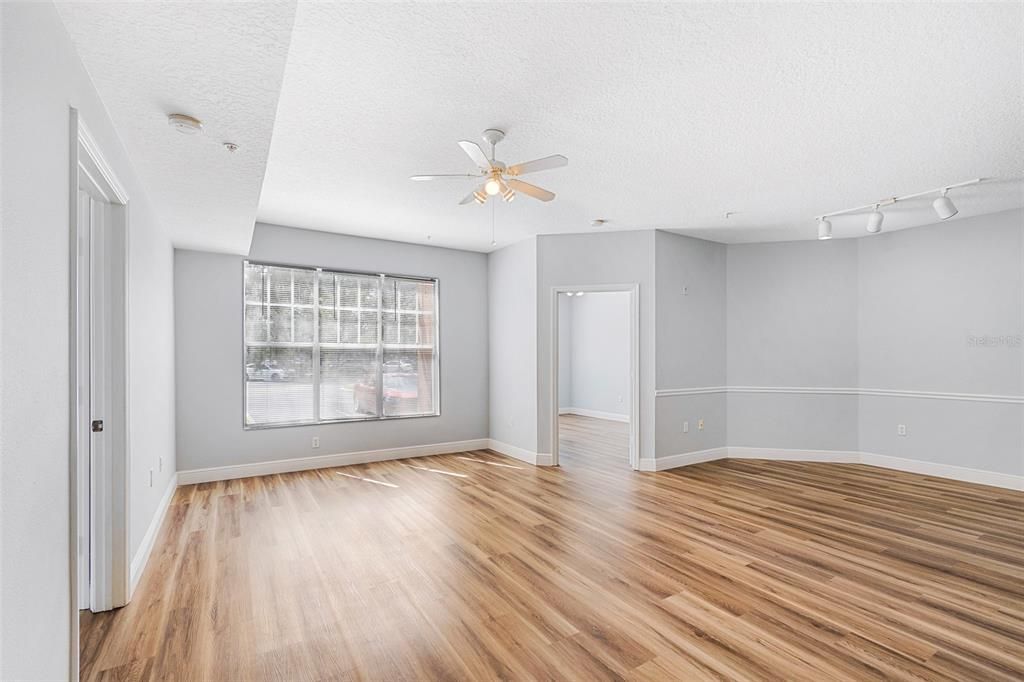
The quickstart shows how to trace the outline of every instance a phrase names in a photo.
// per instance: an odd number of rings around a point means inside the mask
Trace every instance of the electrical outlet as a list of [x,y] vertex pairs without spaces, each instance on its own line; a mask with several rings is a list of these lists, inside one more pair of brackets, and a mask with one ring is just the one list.
[[154,479],[153,473],[154,475],[153,469],[149,469],[149,487],[153,487]]
[[320,447],[320,441],[319,437],[313,437],[312,440],[312,448],[316,449]]
[[688,433],[689,431],[689,426],[688,421],[684,421],[682,431],[683,429],[683,433]]
[[704,421],[705,420],[701,419],[698,422],[698,430],[702,431],[703,429],[704,431]]
[[897,427],[897,435],[900,436],[906,436],[907,434],[907,429],[905,424],[899,424]]

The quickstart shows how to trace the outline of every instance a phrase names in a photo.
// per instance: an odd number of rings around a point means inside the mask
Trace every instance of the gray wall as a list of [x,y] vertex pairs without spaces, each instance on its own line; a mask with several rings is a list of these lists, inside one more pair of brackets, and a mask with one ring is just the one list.
[[[866,240],[834,240],[732,245],[727,248],[727,384],[731,387],[814,387],[849,388],[858,386],[858,242]],[[729,392],[728,399],[728,445],[734,446],[771,447],[801,449],[857,450],[857,399],[850,395]]]
[[[572,408],[600,412],[628,418],[630,393],[630,314],[629,294],[622,292],[589,292],[582,296],[559,295],[559,384],[560,408]],[[569,370],[566,378],[566,365]]]
[[1024,354],[1019,344],[971,345],[969,337],[1021,335],[1024,327],[1024,211],[1012,211],[879,235],[856,241],[860,262],[859,294],[860,308],[859,378],[861,386],[873,388],[905,388],[910,390],[1020,395]]
[[537,453],[537,242],[533,237],[488,254],[488,320],[490,339],[489,359],[490,437],[500,442]]
[[654,332],[654,231],[634,231],[587,234],[545,235],[537,237],[536,341],[537,347],[537,409],[533,418],[537,425],[536,452],[551,453],[551,421],[552,407],[551,384],[552,354],[558,349],[551,349],[552,287],[567,286],[638,283],[639,287],[640,347],[640,400],[639,413],[640,457],[654,458],[654,389],[655,383]]
[[[175,251],[175,298],[177,345],[178,467],[183,470],[254,463],[266,461],[486,438],[488,434],[488,389],[487,264],[483,254],[362,238],[276,226],[257,224],[250,252],[252,260],[331,268],[438,277],[440,302],[441,416],[389,421],[332,424],[245,431],[242,427],[242,257],[181,250]],[[321,448],[311,449],[312,436],[320,437]]]
[[[130,266],[129,318],[130,366],[130,549],[135,553],[175,469],[174,456],[172,254],[170,242],[54,7],[48,3],[1,3],[0,12],[3,159],[18,163],[2,176],[2,222],[0,264],[0,524],[0,680],[65,679],[69,671],[70,630],[68,413],[69,377],[69,249],[68,245],[69,105],[76,107],[129,195]],[[150,488],[147,474],[152,467],[155,481]],[[163,472],[156,464],[163,457]]]
[[[859,384],[861,388],[1024,396],[1024,286],[1024,211],[1012,211],[891,233],[857,241],[860,265]],[[859,400],[859,449],[869,452],[1013,474],[1024,474],[1024,404],[862,395]],[[897,424],[906,424],[907,436],[897,436]],[[996,342],[978,343],[971,338],[989,337]]]
[[[1024,263],[1024,212],[1018,210],[909,229],[854,240],[738,245],[728,246],[728,445],[733,446],[851,450],[1018,475],[1024,473],[1024,407],[1020,403],[859,394],[864,390],[954,393],[1020,397],[1024,391]],[[780,392],[758,393],[739,390],[735,387],[803,388],[834,389],[808,394]],[[906,424],[907,436],[897,436],[897,424]],[[977,343],[981,336],[995,341]]]
[[[670,233],[658,231],[655,235],[656,298],[657,388],[661,390],[722,387],[726,379],[726,247],[721,244]],[[689,395],[662,395],[657,397],[656,428],[656,452],[660,457],[726,446],[727,413],[725,393],[718,392]],[[706,424],[703,432],[697,428],[700,419]],[[683,432],[683,422],[689,422],[689,432]]]

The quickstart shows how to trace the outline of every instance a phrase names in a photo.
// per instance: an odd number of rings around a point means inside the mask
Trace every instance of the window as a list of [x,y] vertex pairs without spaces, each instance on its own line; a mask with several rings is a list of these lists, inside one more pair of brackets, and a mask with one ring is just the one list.
[[437,331],[437,280],[375,275],[248,263],[244,263],[244,419],[246,428],[437,415],[439,411]]

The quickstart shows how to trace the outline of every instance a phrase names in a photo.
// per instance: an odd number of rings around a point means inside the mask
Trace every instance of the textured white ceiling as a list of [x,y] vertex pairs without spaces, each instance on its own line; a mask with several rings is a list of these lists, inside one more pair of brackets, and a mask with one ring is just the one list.
[[[58,3],[58,9],[84,63],[117,128],[150,199],[177,246],[241,253],[248,250],[269,148],[294,17],[295,1],[250,3]],[[185,136],[168,127],[167,115],[180,111],[205,121],[204,135]],[[224,141],[236,142],[241,149],[231,154],[222,147]]]
[[[982,176],[1020,176],[1024,170],[1024,71],[1022,53],[1024,4],[762,4],[313,4],[300,1],[258,216],[264,221],[392,239],[489,250],[491,206],[457,206],[472,181],[409,182],[409,174],[472,171],[456,140],[478,138],[484,127],[502,127],[509,133],[497,156],[509,163],[560,152],[570,158],[569,167],[531,176],[559,195],[550,205],[521,198],[496,210],[499,246],[532,233],[589,231],[592,218],[608,218],[607,229],[664,228],[726,242],[815,238],[814,215]],[[1024,205],[1021,183],[1004,183],[954,194],[963,216]],[[928,199],[891,210],[885,229],[935,222]],[[836,237],[864,234],[864,216],[834,220]]]
[[[416,242],[489,251],[492,206],[457,206],[472,181],[410,182],[411,174],[472,171],[457,143],[493,126],[509,132],[497,158],[512,163],[561,152],[570,165],[527,178],[559,195],[550,205],[520,197],[510,205],[494,202],[499,247],[531,234],[590,231],[592,218],[608,218],[606,229],[668,229],[725,242],[815,238],[814,215],[981,176],[1005,180],[953,193],[963,217],[1024,205],[1024,62],[1024,4],[829,4],[327,3],[60,3],[59,10],[148,190],[177,246],[245,253],[255,218],[289,225]],[[885,230],[935,222],[928,198],[888,209]],[[166,115],[179,110],[202,118],[208,130],[200,137],[184,137],[166,125]],[[863,235],[864,215],[833,220],[836,237]],[[242,145],[235,155],[221,149],[227,139]]]

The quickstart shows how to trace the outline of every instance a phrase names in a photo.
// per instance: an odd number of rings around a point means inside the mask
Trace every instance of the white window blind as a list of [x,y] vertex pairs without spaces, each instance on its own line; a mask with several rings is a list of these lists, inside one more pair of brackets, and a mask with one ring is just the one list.
[[438,411],[437,282],[430,280],[287,267],[245,262],[245,426],[254,427],[437,415]]

